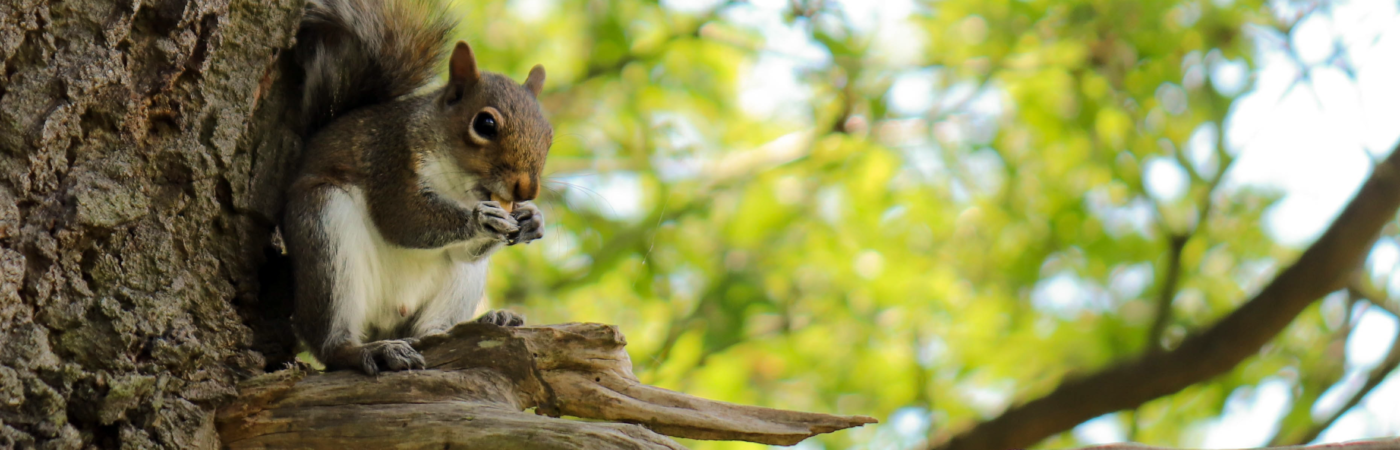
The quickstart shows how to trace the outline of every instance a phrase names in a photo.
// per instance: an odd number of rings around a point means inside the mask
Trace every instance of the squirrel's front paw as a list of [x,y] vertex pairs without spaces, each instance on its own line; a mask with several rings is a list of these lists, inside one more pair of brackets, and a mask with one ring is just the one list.
[[530,202],[521,202],[516,204],[514,211],[511,214],[520,228],[516,233],[509,236],[509,244],[513,245],[521,243],[527,243],[531,241],[539,239],[543,236],[544,224],[544,219],[542,214],[536,206]]
[[412,343],[404,340],[381,340],[365,344],[361,347],[360,370],[369,375],[376,375],[380,370],[397,371],[412,369],[422,369],[426,366],[424,359],[420,353],[412,347]]
[[521,230],[516,220],[495,201],[482,201],[475,205],[472,216],[473,226],[483,233],[497,236],[502,240],[507,240],[508,236]]
[[517,313],[507,310],[492,310],[477,318],[475,322],[482,323],[492,324],[505,327],[514,327],[523,325],[525,321],[525,317]]

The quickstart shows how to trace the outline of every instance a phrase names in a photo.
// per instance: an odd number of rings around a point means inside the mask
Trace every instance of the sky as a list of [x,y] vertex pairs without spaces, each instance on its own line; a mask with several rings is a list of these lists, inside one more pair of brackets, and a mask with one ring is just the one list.
[[[1224,131],[1226,146],[1238,158],[1226,176],[1225,189],[1260,187],[1276,189],[1284,196],[1266,215],[1266,231],[1280,243],[1300,248],[1317,238],[1367,177],[1373,161],[1385,157],[1400,139],[1400,28],[1396,0],[1334,1],[1328,9],[1310,14],[1287,36],[1260,29],[1249,30],[1256,44],[1257,71],[1249,73],[1244,63],[1209,54],[1192,56],[1182,63],[1201,66],[1194,76],[1209,76],[1213,84],[1225,90],[1249,87],[1235,103]],[[782,22],[781,12],[789,6],[787,0],[755,0],[726,10],[725,19],[760,31],[767,47],[746,71],[738,101],[750,115],[800,121],[801,109],[783,107],[810,101],[812,93],[799,80],[799,70],[827,65],[831,57],[799,29]],[[1264,446],[1291,403],[1288,382],[1275,378],[1232,393],[1220,418],[1201,425],[1188,444],[1202,448],[1241,448]],[[837,0],[859,31],[874,35],[873,57],[893,65],[914,60],[922,47],[906,18],[915,10],[912,0]],[[1320,401],[1313,417],[1324,417],[1346,400],[1385,354],[1399,327],[1396,318],[1373,308],[1358,308],[1354,313],[1359,324],[1346,346],[1348,375]],[[1322,434],[1317,443],[1400,435],[1400,376],[1393,376]],[[601,203],[601,209],[621,218],[639,215],[641,199],[636,177],[621,175],[566,180],[589,188],[587,193],[570,193],[570,204]],[[898,76],[889,94],[894,111],[923,111],[938,101],[928,71],[912,71]],[[1167,198],[1181,195],[1187,180],[1185,171],[1175,161],[1165,158],[1146,164],[1147,188],[1152,195]],[[1383,239],[1370,256],[1367,266],[1373,277],[1400,293],[1400,245]],[[896,412],[888,422],[889,433],[879,434],[894,449],[923,437],[929,425],[927,417],[912,409]],[[1121,424],[1110,415],[1084,423],[1072,432],[1087,443],[1121,442],[1126,434]],[[1048,279],[1044,289],[1048,309],[1092,306],[1072,301],[1083,292],[1072,279]],[[1186,149],[1193,165],[1209,166],[1216,128],[1199,128]],[[663,0],[665,6],[684,11],[705,11],[719,4],[719,0]],[[516,0],[528,10],[548,7],[549,0]],[[1273,9],[1284,16],[1294,13],[1289,2],[1274,2]],[[1326,300],[1340,308],[1340,298]]]

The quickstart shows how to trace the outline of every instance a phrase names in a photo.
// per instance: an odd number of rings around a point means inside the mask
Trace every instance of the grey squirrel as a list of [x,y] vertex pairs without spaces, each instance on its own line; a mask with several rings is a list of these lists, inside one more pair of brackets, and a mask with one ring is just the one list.
[[[449,79],[446,86],[424,93],[449,42],[454,21],[422,1],[403,0],[310,0],[297,37],[296,59],[305,73],[302,112],[308,138],[301,168],[288,190],[282,226],[295,277],[293,324],[316,357],[331,369],[354,368],[370,374],[424,367],[423,357],[412,347],[417,339],[472,319],[483,296],[489,255],[505,246],[540,239],[544,225],[541,213],[531,202],[539,193],[541,172],[552,140],[552,130],[537,101],[545,79],[543,67],[536,65],[523,83],[480,69],[468,44],[458,41],[449,59]],[[495,310],[477,320],[505,326],[520,326],[523,317]]]

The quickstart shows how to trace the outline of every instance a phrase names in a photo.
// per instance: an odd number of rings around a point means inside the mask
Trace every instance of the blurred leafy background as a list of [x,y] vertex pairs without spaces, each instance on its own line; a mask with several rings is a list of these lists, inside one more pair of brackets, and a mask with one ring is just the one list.
[[[1363,89],[1362,68],[1395,79],[1400,22],[1394,1],[1125,0],[757,1],[522,0],[454,3],[483,67],[520,78],[536,62],[549,69],[544,104],[556,130],[542,205],[550,222],[545,240],[497,254],[489,293],[495,304],[523,311],[536,323],[595,321],[620,325],[642,381],[704,397],[780,408],[877,416],[884,423],[813,439],[801,449],[917,449],[1051,390],[1063,378],[1174,343],[1231,310],[1297,254],[1365,176],[1370,159],[1387,153],[1400,130],[1394,88]],[[1039,444],[1055,448],[1121,439],[1180,446],[1250,445],[1310,439],[1356,387],[1394,339],[1394,308],[1384,300],[1399,251],[1387,236],[1369,262],[1368,295],[1338,293],[1313,306],[1261,353],[1224,376],[1126,411],[1101,417]],[[1292,185],[1267,182],[1276,165],[1237,168],[1249,159],[1302,161],[1333,194],[1315,205],[1280,210]],[[1400,412],[1391,406],[1343,432],[1322,435],[1324,440],[1400,433]],[[751,444],[686,442],[698,449],[762,448]],[[1297,122],[1295,110],[1309,107],[1332,119]],[[1317,158],[1355,163],[1335,171]],[[1327,91],[1340,78],[1351,91]],[[1317,139],[1286,137],[1300,129]],[[1355,120],[1334,108],[1362,111]]]

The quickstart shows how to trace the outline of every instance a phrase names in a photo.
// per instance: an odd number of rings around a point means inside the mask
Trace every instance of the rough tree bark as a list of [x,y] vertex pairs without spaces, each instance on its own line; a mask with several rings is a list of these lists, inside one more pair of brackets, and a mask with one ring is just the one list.
[[237,380],[286,359],[289,335],[272,296],[260,299],[258,271],[279,204],[282,179],[299,147],[285,114],[286,84],[282,82],[279,55],[290,45],[302,8],[299,0],[152,0],[96,1],[0,0],[0,448],[217,448],[214,407],[233,398]]

